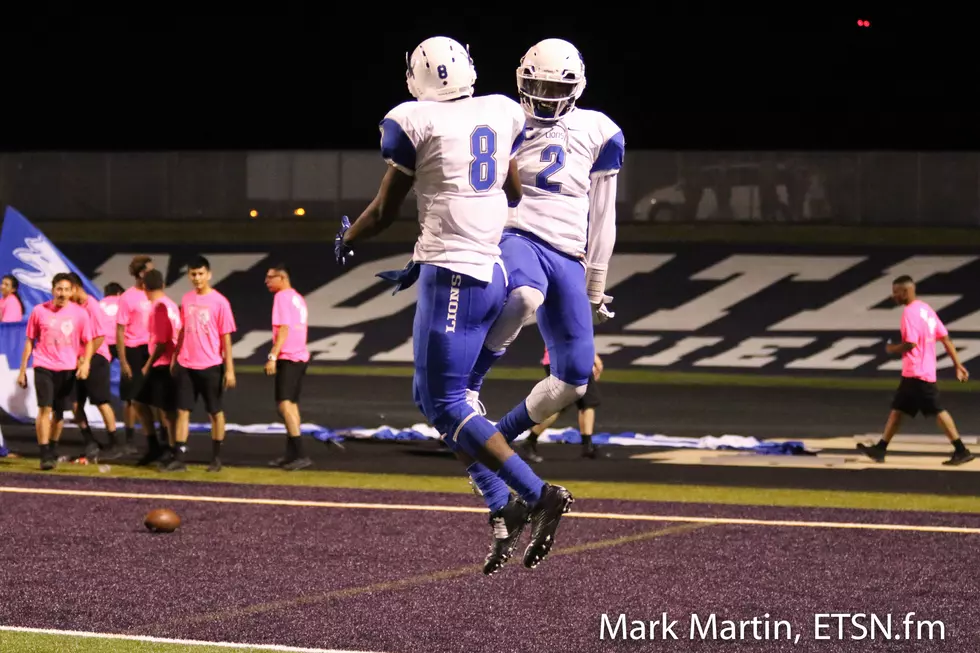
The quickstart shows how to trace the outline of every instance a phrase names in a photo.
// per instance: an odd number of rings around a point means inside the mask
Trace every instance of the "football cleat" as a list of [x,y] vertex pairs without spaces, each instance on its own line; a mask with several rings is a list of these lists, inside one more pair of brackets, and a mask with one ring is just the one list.
[[490,553],[487,555],[482,573],[489,576],[499,571],[512,555],[522,532],[528,522],[529,512],[527,504],[519,498],[512,495],[506,505],[489,517],[493,538]]

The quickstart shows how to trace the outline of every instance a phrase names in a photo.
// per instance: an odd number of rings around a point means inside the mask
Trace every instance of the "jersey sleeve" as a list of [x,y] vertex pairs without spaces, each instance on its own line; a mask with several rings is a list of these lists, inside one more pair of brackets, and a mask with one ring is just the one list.
[[938,314],[935,314],[936,326],[935,332],[935,336],[938,340],[944,338],[948,336],[948,330]]
[[618,174],[623,165],[625,156],[625,140],[621,129],[613,121],[603,114],[597,113],[597,139],[598,145],[590,174],[603,176]]
[[88,343],[98,336],[96,332],[97,329],[87,311],[83,310],[79,312],[78,325],[80,328],[80,338],[82,343]]
[[381,122],[379,126],[381,134],[381,148],[382,158],[390,165],[410,176],[415,176],[417,150],[423,138],[423,131],[413,109],[417,107],[417,103],[403,103],[389,112]]
[[117,325],[129,326],[131,320],[130,313],[129,302],[124,299],[125,298],[120,297],[120,301],[118,303],[118,307],[116,319]]
[[290,326],[288,306],[283,293],[279,292],[274,296],[274,300],[272,314],[272,327],[287,325],[285,326]]
[[912,322],[912,312],[906,307],[903,311],[900,332],[902,342],[909,342],[909,336],[915,334],[915,326]]
[[30,315],[26,327],[26,338],[29,340],[35,340],[39,335],[39,325],[40,323],[38,315],[39,306],[34,306]]
[[593,175],[589,196],[590,205],[589,214],[589,226],[586,261],[587,265],[587,293],[592,303],[600,303],[605,290],[605,283],[609,262],[613,253],[616,239],[616,212],[617,178],[615,174]]
[[226,298],[221,304],[221,308],[219,312],[219,332],[222,336],[234,333],[237,329],[230,303]]
[[153,308],[153,323],[154,341],[159,344],[169,342],[173,336],[172,329],[173,325],[171,323],[167,306],[162,302],[158,302]]

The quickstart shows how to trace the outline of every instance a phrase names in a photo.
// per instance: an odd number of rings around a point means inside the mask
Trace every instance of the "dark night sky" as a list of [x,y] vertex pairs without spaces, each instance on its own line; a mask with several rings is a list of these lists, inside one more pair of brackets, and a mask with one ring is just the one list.
[[[583,52],[589,84],[580,104],[605,111],[623,127],[629,148],[794,148],[905,147],[978,145],[975,131],[955,116],[936,113],[970,110],[966,95],[975,92],[978,75],[966,36],[949,19],[933,20],[921,11],[835,10],[820,2],[812,12],[785,8],[785,3],[739,4],[741,15],[669,15],[668,9],[626,13],[621,2],[589,3],[585,14],[569,3],[497,4],[499,14],[415,7],[416,3],[400,3],[398,13],[373,4],[359,16],[357,7],[337,7],[331,15],[270,18],[137,20],[113,18],[75,22],[68,17],[4,42],[6,64],[12,51],[23,53],[0,90],[7,127],[0,135],[4,149],[328,148],[376,148],[378,122],[389,108],[409,98],[404,81],[404,54],[427,36],[444,34],[470,44],[478,73],[477,92],[515,94],[514,73],[521,55],[538,39],[554,36],[570,39]],[[872,29],[857,28],[856,18],[870,17]],[[934,43],[957,51],[938,53]]]

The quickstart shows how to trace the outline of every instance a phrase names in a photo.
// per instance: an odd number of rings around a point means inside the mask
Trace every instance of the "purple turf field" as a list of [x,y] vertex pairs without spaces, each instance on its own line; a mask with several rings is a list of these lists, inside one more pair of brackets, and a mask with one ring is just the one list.
[[[533,572],[521,567],[519,557],[489,580],[478,572],[489,541],[489,530],[483,515],[451,512],[250,505],[76,496],[0,493],[0,541],[4,542],[0,575],[0,624],[6,625],[398,653],[460,653],[654,651],[980,651],[980,635],[973,620],[980,597],[980,572],[974,564],[980,535],[719,524],[696,524],[580,518],[563,521],[554,555]],[[2,486],[369,503],[480,506],[476,496],[167,482],[4,474]],[[979,516],[579,500],[575,512],[956,526],[980,528]],[[814,614],[834,612],[892,613],[894,632],[904,636],[904,616],[945,622],[945,642],[836,641],[836,625],[826,631],[834,639],[814,642]],[[690,641],[690,614],[742,620],[765,615],[791,622],[800,641]],[[601,615],[657,622],[665,610],[676,621],[676,642],[600,641]],[[176,509],[185,522],[173,535],[151,535],[140,524],[145,512],[162,505]]]

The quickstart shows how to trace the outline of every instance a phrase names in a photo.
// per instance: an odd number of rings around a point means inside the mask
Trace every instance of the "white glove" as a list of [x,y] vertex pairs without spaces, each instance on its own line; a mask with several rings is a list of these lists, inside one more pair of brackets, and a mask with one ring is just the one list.
[[608,310],[609,309],[605,306],[612,301],[614,297],[603,294],[600,303],[592,303],[593,315],[593,325],[601,324],[614,317],[615,313]]

